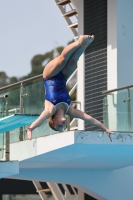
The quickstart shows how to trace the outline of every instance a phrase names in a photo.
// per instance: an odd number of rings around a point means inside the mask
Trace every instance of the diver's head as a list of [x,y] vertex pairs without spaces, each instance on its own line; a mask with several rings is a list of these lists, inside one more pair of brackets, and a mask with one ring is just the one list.
[[53,130],[58,131],[63,131],[65,129],[66,125],[66,118],[62,116],[63,117],[59,116],[61,117],[58,116],[57,118],[56,114],[52,116],[51,116],[49,120],[49,125]]

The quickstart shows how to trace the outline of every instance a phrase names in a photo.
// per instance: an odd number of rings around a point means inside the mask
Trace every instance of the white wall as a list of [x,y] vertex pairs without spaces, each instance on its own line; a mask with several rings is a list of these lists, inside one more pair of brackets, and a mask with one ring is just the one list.
[[117,63],[118,81],[118,87],[120,87],[128,85],[133,84],[133,1],[131,0],[117,0]]
[[112,89],[117,88],[117,31],[116,14],[117,10],[116,5],[116,0],[108,0],[107,13],[107,90],[111,90]]
[[107,60],[108,80],[108,90],[117,88],[132,84],[133,84],[133,80],[132,76],[133,72],[133,41],[132,37],[133,33],[133,25],[132,21],[133,17],[133,1],[131,0],[108,0],[108,29]]

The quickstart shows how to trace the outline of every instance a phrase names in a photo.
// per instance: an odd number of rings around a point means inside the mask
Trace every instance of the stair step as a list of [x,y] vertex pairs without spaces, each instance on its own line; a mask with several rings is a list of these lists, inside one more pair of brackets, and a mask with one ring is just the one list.
[[47,192],[45,193],[50,192],[52,191],[48,188],[49,189],[39,189],[35,192],[41,193],[39,192]]
[[70,17],[76,15],[77,13],[76,9],[74,9],[62,15],[65,17]]
[[65,5],[71,3],[71,1],[69,0],[63,0],[56,3],[58,5]]
[[78,27],[78,23],[75,23],[68,26],[70,28],[77,28]]

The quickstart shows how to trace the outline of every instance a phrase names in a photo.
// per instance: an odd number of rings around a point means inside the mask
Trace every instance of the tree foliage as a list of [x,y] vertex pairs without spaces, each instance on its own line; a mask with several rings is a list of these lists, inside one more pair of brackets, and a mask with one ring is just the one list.
[[3,87],[8,84],[9,80],[9,79],[5,72],[1,71],[3,72],[0,72],[0,87]]
[[[4,71],[0,72],[0,88],[9,84],[12,84],[19,81],[33,77],[37,75],[39,75],[43,73],[43,70],[47,63],[53,59],[54,49],[50,51],[45,53],[46,54],[40,54],[33,56],[33,58],[31,60],[31,72],[27,75],[20,78],[14,77],[16,76],[10,77],[8,77]],[[57,50],[60,55],[64,47],[63,46],[59,46],[55,48],[57,49],[55,50]],[[73,39],[72,41],[68,42],[68,44],[69,44],[73,42]]]

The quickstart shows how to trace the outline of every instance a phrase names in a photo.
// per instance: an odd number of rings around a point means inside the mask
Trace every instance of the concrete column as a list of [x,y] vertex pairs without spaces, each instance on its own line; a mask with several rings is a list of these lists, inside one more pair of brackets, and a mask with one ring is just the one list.
[[[84,71],[85,66],[84,64],[85,58],[84,60],[84,55],[83,53],[80,57],[80,58],[78,62],[78,68],[77,79],[78,83],[77,92],[77,100],[81,102],[81,109],[84,113],[84,101],[85,91],[84,93],[85,89],[84,76],[85,72]],[[77,6],[78,8],[78,35],[83,35],[84,33],[84,1],[82,1],[78,0]],[[83,120],[78,120],[78,129],[80,130],[84,130],[84,127],[85,125]]]

